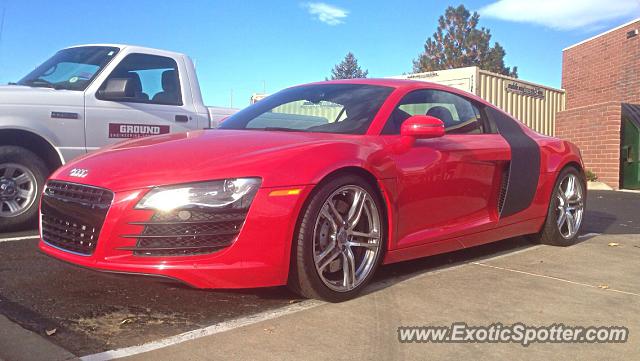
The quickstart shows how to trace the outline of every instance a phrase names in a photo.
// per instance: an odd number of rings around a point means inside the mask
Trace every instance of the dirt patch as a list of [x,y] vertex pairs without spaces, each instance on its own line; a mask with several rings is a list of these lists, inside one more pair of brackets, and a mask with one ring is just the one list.
[[85,317],[74,320],[69,320],[66,322],[69,329],[76,332],[83,333],[92,338],[100,339],[110,343],[116,339],[123,339],[134,340],[139,337],[141,331],[148,332],[158,331],[167,327],[183,329],[186,328],[197,328],[196,324],[190,322],[187,315],[176,313],[165,313],[155,312],[148,308],[143,310],[135,309],[125,309],[90,317]]

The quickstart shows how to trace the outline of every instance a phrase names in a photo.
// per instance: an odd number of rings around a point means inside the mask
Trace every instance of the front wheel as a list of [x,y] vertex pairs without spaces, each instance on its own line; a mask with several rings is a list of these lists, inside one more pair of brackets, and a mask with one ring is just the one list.
[[312,196],[306,207],[301,213],[297,235],[293,245],[294,255],[289,286],[298,293],[309,298],[324,299],[333,302],[340,302],[354,297],[368,284],[379,264],[384,250],[386,231],[382,203],[377,193],[369,183],[357,176],[348,175],[335,178],[322,185]]
[[542,229],[539,233],[532,236],[534,241],[545,244],[559,246],[566,246],[574,244],[576,242],[583,219],[586,201],[586,185],[585,180],[581,173],[576,169],[572,167],[568,167],[561,172],[556,182],[550,201],[547,217]]

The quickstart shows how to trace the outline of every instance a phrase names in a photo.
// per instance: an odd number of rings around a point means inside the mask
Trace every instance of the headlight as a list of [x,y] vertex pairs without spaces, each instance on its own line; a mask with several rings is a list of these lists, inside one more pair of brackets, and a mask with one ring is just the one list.
[[136,205],[135,209],[150,209],[168,212],[176,209],[193,208],[218,208],[247,209],[251,203],[261,183],[260,178],[238,178],[223,180],[155,188],[146,194],[142,200]]

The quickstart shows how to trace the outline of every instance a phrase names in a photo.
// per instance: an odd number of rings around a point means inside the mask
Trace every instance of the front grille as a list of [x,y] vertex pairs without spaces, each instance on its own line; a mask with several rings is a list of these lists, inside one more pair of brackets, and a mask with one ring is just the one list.
[[106,189],[95,187],[72,183],[56,181],[51,180],[47,183],[45,195],[54,196],[61,200],[94,205],[102,207],[109,207],[113,199],[113,193]]
[[42,196],[41,211],[41,224],[43,241],[54,247],[67,251],[83,255],[91,255],[95,250],[101,228],[114,196],[112,191],[101,188],[66,182],[56,181],[49,181]]
[[125,247],[120,249],[132,250],[135,256],[186,256],[212,253],[228,247],[238,235],[246,217],[246,211],[225,211],[182,210],[166,213],[157,213],[147,222],[135,222],[133,223],[146,226],[140,235],[123,236],[137,239],[136,247]]

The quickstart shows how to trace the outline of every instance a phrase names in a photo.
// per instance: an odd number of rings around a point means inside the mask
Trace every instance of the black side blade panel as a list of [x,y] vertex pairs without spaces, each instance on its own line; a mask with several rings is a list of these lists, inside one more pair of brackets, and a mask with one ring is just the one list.
[[535,196],[540,175],[540,150],[538,144],[531,138],[525,134],[516,121],[499,111],[486,107],[486,113],[496,125],[499,132],[507,142],[511,149],[511,156],[509,176],[504,203],[500,216],[501,218],[509,216],[524,210],[530,206]]

